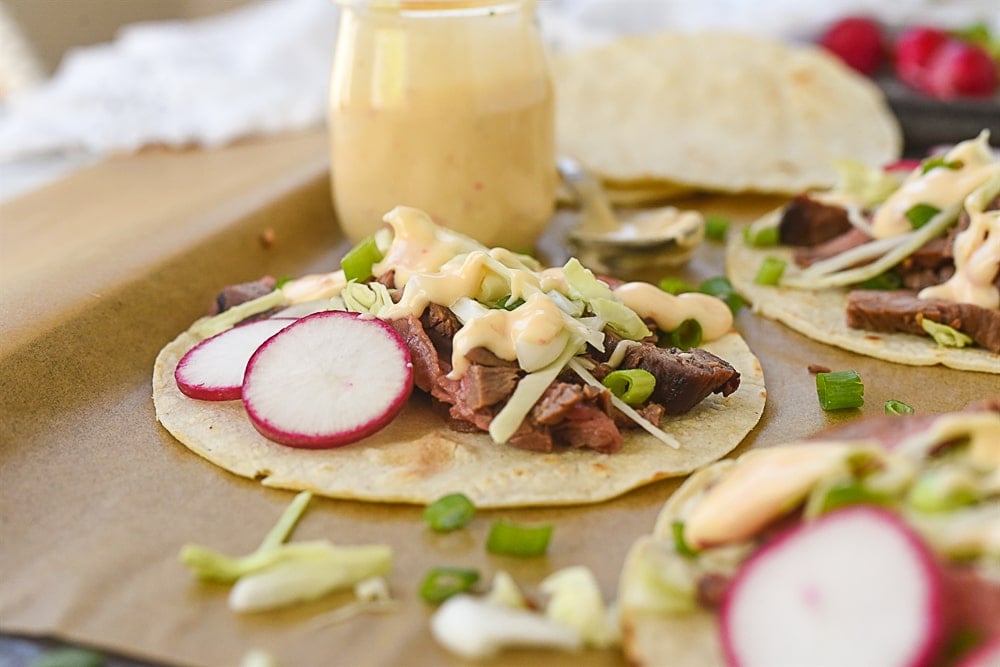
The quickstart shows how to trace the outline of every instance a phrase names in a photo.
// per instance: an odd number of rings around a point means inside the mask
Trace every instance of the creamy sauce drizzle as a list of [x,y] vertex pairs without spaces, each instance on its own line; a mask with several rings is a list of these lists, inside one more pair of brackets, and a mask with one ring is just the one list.
[[662,331],[672,331],[687,319],[696,319],[701,326],[704,340],[714,340],[726,334],[733,327],[732,313],[727,305],[718,298],[706,294],[696,293],[683,293],[679,295],[673,295],[647,283],[632,282],[623,284],[614,290],[614,294],[620,298],[624,304],[642,317],[652,319]]

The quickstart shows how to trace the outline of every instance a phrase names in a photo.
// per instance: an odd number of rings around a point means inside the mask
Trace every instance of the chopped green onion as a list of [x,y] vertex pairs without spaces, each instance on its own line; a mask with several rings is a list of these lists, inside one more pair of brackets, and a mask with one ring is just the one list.
[[894,399],[890,399],[885,402],[884,408],[887,415],[905,415],[914,414],[914,408],[905,403]]
[[512,311],[526,302],[520,298],[511,301],[511,296],[507,295],[495,301],[491,306],[493,309],[502,309]]
[[294,279],[291,275],[286,274],[276,280],[274,289],[278,290],[285,286],[288,283]]
[[940,209],[928,204],[918,203],[905,212],[905,216],[910,222],[913,229],[918,229],[924,226],[932,219],[941,212]]
[[421,598],[426,602],[434,604],[440,603],[456,594],[468,591],[480,578],[479,572],[472,569],[452,567],[437,567],[431,569],[422,581],[419,591]]
[[475,506],[469,498],[461,493],[452,493],[439,498],[425,508],[422,516],[434,531],[441,532],[452,531],[465,526],[472,520],[475,514]]
[[683,321],[677,328],[670,332],[664,337],[664,341],[670,346],[685,350],[698,347],[702,344],[703,336],[702,327],[696,319],[690,318]]
[[372,266],[383,258],[383,254],[379,249],[374,236],[368,236],[348,251],[342,259],[341,264],[346,280],[364,281],[372,276]]
[[724,276],[717,276],[701,281],[697,291],[720,298],[727,304],[734,315],[745,305],[745,301],[739,293],[735,291],[730,281]]
[[862,289],[875,290],[891,290],[898,289],[902,284],[902,280],[897,272],[890,270],[859,283],[858,287]]
[[674,547],[676,552],[682,556],[687,557],[693,557],[697,556],[699,552],[688,544],[684,536],[684,522],[678,520],[672,522],[671,527]]
[[756,229],[751,225],[744,228],[744,240],[746,244],[755,247],[769,247],[778,246],[780,239],[780,234],[778,226],[769,226]]
[[885,504],[886,500],[885,496],[874,492],[868,489],[859,481],[852,481],[836,485],[827,490],[821,502],[820,513],[826,513],[846,506],[862,504],[875,504],[880,505]]
[[675,295],[683,293],[697,291],[697,288],[693,285],[680,278],[668,277],[661,280],[658,285],[660,289],[671,294]]
[[957,170],[964,166],[961,161],[948,161],[942,156],[937,156],[926,159],[922,162],[920,167],[921,171],[921,176],[936,168],[945,168],[951,170]]
[[705,235],[709,240],[718,241],[723,241],[728,233],[730,223],[727,218],[720,216],[706,216],[705,221]]
[[[614,370],[603,379],[602,384],[608,388],[616,396],[630,406],[639,405],[646,401],[653,392],[656,384],[655,376],[643,369]],[[698,325],[698,333],[700,339],[700,325]]]
[[853,370],[825,373],[817,373],[816,378],[816,387],[820,405],[826,411],[862,407],[863,401],[864,386],[857,372]]
[[543,555],[547,550],[553,529],[551,525],[528,526],[505,521],[497,521],[492,526],[486,544],[487,551],[493,554],[529,557]]
[[766,257],[763,261],[754,279],[755,284],[764,285],[777,285],[781,278],[786,267],[786,262],[780,258],[770,257]]
[[925,317],[920,320],[921,327],[941,346],[962,348],[972,343],[973,339],[967,335],[947,325],[932,321]]
[[30,663],[28,667],[105,667],[105,658],[100,654],[89,650],[76,648],[62,648],[49,651],[37,657]]

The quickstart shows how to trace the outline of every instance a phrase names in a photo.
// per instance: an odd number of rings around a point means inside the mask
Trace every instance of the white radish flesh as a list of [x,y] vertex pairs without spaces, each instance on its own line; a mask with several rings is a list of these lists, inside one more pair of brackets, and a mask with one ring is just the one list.
[[764,666],[769,667],[792,666],[913,667],[930,664],[942,639],[945,625],[942,573],[933,555],[917,536],[892,513],[872,507],[856,507],[828,514],[812,523],[802,524],[763,547],[739,569],[721,610],[722,641],[729,664],[745,667]]
[[240,399],[246,366],[253,353],[269,338],[296,320],[289,318],[259,320],[237,326],[202,341],[189,350],[180,360],[174,374],[179,390],[191,398],[213,401]]
[[271,338],[254,353],[248,364],[243,386],[242,398],[252,424],[264,437],[289,446],[307,448],[330,448],[357,441],[383,428],[404,408],[412,388],[412,365],[409,351],[399,334],[387,322],[342,311],[326,311],[303,318]]

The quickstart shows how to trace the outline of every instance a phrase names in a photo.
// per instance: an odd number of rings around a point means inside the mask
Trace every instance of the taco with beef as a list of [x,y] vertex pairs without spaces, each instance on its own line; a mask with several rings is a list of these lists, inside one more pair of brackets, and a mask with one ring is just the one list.
[[992,398],[955,413],[863,418],[802,441],[749,451],[736,459],[714,463],[691,476],[664,505],[651,535],[640,537],[627,555],[618,589],[625,651],[633,665],[953,665],[978,651],[1000,657],[1000,398]]
[[[759,421],[766,397],[761,365],[736,330],[728,306],[717,298],[699,294],[674,296],[646,283],[622,283],[598,278],[573,259],[561,267],[543,269],[534,259],[499,248],[488,249],[469,238],[435,225],[423,211],[399,206],[385,216],[388,226],[347,254],[339,271],[300,278],[276,287],[270,282],[241,297],[229,289],[219,297],[224,312],[199,320],[160,351],[153,373],[153,396],[158,420],[179,442],[224,469],[275,487],[310,490],[327,496],[375,501],[425,503],[449,492],[463,492],[480,507],[575,504],[601,501],[662,478],[686,474],[729,453]],[[300,442],[285,441],[248,419],[246,391],[232,400],[207,400],[178,381],[179,366],[200,344],[264,318],[300,318],[269,340],[274,341],[325,312],[348,312],[360,320],[384,322],[406,352],[414,390],[394,418],[360,434],[354,443],[333,449],[303,449]],[[347,340],[329,340],[329,346],[346,346]]]
[[960,143],[943,154],[928,158],[908,171],[869,169],[857,164],[843,164],[841,184],[833,190],[800,194],[783,207],[748,226],[743,238],[731,238],[727,250],[727,272],[734,287],[752,302],[755,312],[779,321],[809,337],[859,353],[902,364],[941,365],[964,370],[1000,373],[1000,162],[985,130],[978,138]]

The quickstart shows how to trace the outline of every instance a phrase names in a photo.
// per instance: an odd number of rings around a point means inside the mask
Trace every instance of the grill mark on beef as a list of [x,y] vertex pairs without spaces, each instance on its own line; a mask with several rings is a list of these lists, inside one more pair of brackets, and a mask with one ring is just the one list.
[[726,397],[738,389],[740,381],[739,373],[726,361],[701,348],[684,351],[674,348],[659,348],[650,344],[643,344],[629,348],[620,367],[624,369],[640,368],[653,374],[656,379],[656,385],[650,401],[662,405],[666,414],[671,415],[684,414],[712,393],[720,393]]
[[816,246],[843,234],[852,228],[846,209],[839,206],[819,202],[805,194],[801,194],[792,199],[783,209],[778,228],[780,241],[783,245],[796,246]]
[[883,332],[903,332],[926,336],[920,322],[923,318],[952,327],[970,336],[976,344],[992,352],[1000,354],[1000,311],[983,308],[973,304],[953,302],[941,299],[921,299],[913,292],[903,290],[889,291],[855,290],[849,293],[846,313],[848,326],[852,328]]

